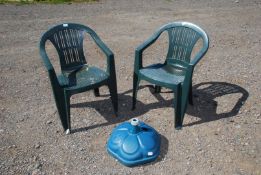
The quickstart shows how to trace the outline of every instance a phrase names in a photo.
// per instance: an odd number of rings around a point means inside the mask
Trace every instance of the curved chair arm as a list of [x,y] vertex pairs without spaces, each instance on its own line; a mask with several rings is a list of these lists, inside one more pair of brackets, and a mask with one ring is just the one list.
[[143,43],[136,48],[135,53],[135,64],[134,62],[135,69],[134,67],[136,74],[138,70],[142,68],[142,55],[143,51],[155,42],[159,37],[164,30],[164,28],[161,28],[148,39]]
[[55,71],[51,63],[49,58],[46,53],[45,47],[45,43],[44,39],[41,39],[39,46],[39,50],[40,54],[45,66],[47,69],[49,76],[52,86],[55,85],[55,86],[59,86],[59,82],[56,75]]
[[195,56],[194,59],[193,57],[190,63],[190,64],[194,66],[202,59],[200,58],[204,58],[203,57],[206,53],[208,49],[208,45],[207,47],[203,47]]
[[190,64],[192,64],[194,67],[201,59],[206,53],[209,47],[209,40],[207,34],[204,32],[205,33],[201,32],[203,33],[202,36],[203,42],[203,46],[201,50],[196,54],[194,58],[192,58]]
[[46,53],[45,46],[45,40],[44,42],[42,38],[39,45],[39,47],[40,55],[44,63],[44,64],[48,71],[54,69],[51,63],[49,58]]
[[[103,51],[107,58],[107,68],[106,72],[110,74],[111,74],[114,69],[115,65],[114,64],[114,55],[113,53],[105,44],[100,38],[92,29],[88,28],[87,28],[86,32],[90,34],[93,39],[100,49]],[[87,26],[83,27],[86,28],[86,27]]]

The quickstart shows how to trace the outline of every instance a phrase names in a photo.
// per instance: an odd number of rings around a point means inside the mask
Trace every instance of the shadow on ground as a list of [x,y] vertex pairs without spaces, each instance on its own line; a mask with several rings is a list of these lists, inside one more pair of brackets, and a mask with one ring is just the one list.
[[[205,82],[193,86],[193,99],[194,103],[193,106],[188,105],[186,113],[190,115],[201,119],[197,121],[183,125],[185,126],[189,126],[217,120],[224,118],[232,117],[238,114],[239,110],[248,98],[249,94],[245,89],[237,85],[224,82]],[[148,88],[158,101],[154,103],[145,104],[138,100],[137,101],[136,109],[133,112],[131,109],[132,102],[132,98],[130,94],[133,90],[129,90],[122,93],[118,94],[119,102],[119,108],[118,117],[115,117],[112,108],[111,100],[109,99],[80,103],[76,104],[72,104],[71,107],[75,108],[90,107],[95,108],[107,121],[106,123],[98,124],[86,127],[76,129],[72,130],[72,133],[81,132],[98,127],[111,125],[123,122],[131,119],[131,118],[140,116],[147,113],[150,109],[162,108],[171,106],[174,100],[165,100],[161,95],[161,93],[154,93],[154,88],[151,84],[146,86],[140,86],[139,90],[143,88]],[[234,94],[237,93],[241,94],[241,96],[228,112],[217,114],[217,108],[218,104],[217,103],[216,98],[230,94]],[[165,137],[161,135],[161,151],[160,155],[156,161],[147,165],[150,165],[163,160],[168,150],[168,141]],[[168,93],[172,94],[172,91],[161,92],[164,93]],[[100,95],[107,98],[110,95]],[[229,98],[224,100],[230,100],[230,96]],[[174,111],[173,114],[169,114],[174,116]]]
[[[192,116],[200,118],[200,120],[192,123],[186,124],[183,126],[189,126],[217,120],[224,118],[232,117],[238,114],[239,111],[247,99],[249,95],[247,91],[243,88],[237,85],[224,82],[205,82],[193,86],[193,97],[194,105],[192,106],[188,105],[186,113]],[[111,100],[109,99],[80,103],[76,104],[72,104],[71,107],[75,108],[90,107],[95,108],[107,121],[106,123],[98,124],[82,128],[75,129],[71,132],[79,132],[84,131],[98,127],[103,126],[107,126],[113,124],[120,123],[128,120],[134,117],[137,117],[147,113],[150,109],[163,108],[172,105],[173,100],[166,100],[162,97],[160,93],[154,93],[154,88],[150,85],[145,86],[140,86],[139,90],[143,88],[148,88],[158,101],[158,102],[147,104],[145,104],[138,100],[137,101],[136,109],[133,111],[131,110],[132,100],[131,95],[126,95],[132,92],[132,90],[129,90],[122,93],[118,94],[119,102],[119,107],[118,118],[113,115]],[[236,92],[242,95],[233,106],[230,111],[223,113],[218,114],[217,109],[218,103],[214,100],[218,97],[221,97],[230,94],[235,94]],[[171,91],[161,93],[172,93]],[[100,95],[104,97],[109,95]],[[229,97],[225,100],[230,100]]]
[[[161,101],[154,103],[149,104],[145,104],[140,101],[137,99],[136,109],[135,110],[131,110],[132,104],[132,95],[127,95],[133,91],[129,90],[122,93],[118,94],[118,98],[119,108],[118,115],[116,118],[112,110],[112,104],[110,98],[106,99],[88,102],[79,103],[75,104],[71,104],[72,109],[73,108],[77,108],[90,107],[97,109],[95,110],[101,114],[107,121],[107,122],[86,127],[74,129],[73,128],[72,133],[85,131],[91,129],[98,127],[111,125],[112,124],[120,123],[131,119],[132,118],[140,116],[147,113],[149,110],[153,109],[166,107],[168,103],[171,104],[169,100]],[[149,89],[152,93],[154,89],[153,86],[140,86],[139,90],[140,89],[145,88],[149,88]],[[110,95],[99,95],[102,97],[107,97]]]
[[[200,120],[198,121],[186,124],[183,126],[189,126],[217,120],[224,118],[228,118],[237,115],[241,107],[243,106],[249,95],[249,93],[243,88],[237,85],[224,82],[204,82],[193,86],[193,99],[194,103],[193,107],[189,106],[186,112],[187,114],[200,118]],[[217,98],[221,97],[225,98],[223,99],[228,102],[231,101],[231,96],[225,96],[232,94],[241,94],[241,96],[240,97],[236,99],[236,103],[232,104],[226,103],[227,107],[229,110],[225,112],[221,113],[218,113],[217,110],[218,104],[216,100]]]

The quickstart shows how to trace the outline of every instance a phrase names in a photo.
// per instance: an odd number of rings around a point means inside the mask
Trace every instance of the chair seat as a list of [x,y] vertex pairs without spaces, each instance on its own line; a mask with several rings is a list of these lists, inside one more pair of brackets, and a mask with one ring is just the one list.
[[161,85],[161,86],[163,85],[168,88],[174,88],[172,87],[184,81],[185,75],[185,71],[181,69],[176,68],[171,65],[158,64],[154,64],[144,68],[140,69],[140,74],[142,77],[142,79],[144,79],[152,83]]
[[77,90],[82,89],[88,87],[92,88],[93,85],[99,84],[105,81],[109,76],[106,72],[96,67],[92,67],[85,65],[87,66],[84,66],[80,69],[70,72],[65,72],[58,76],[58,80],[61,86],[66,90]]

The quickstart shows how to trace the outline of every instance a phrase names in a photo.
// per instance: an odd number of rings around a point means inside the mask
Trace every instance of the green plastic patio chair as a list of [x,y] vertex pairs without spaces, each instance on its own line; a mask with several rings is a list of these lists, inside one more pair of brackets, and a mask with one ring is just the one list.
[[[132,109],[135,109],[137,93],[140,80],[145,80],[155,85],[155,92],[159,93],[162,87],[172,89],[175,95],[174,101],[175,115],[175,129],[181,129],[185,112],[187,107],[187,100],[191,104],[193,104],[192,99],[192,79],[193,71],[195,66],[205,54],[208,50],[209,44],[208,36],[201,28],[194,24],[186,22],[173,22],[175,23],[170,23],[163,26],[156,32],[146,41],[135,49],[135,56],[133,84],[133,104]],[[164,64],[154,64],[143,68],[142,61],[142,55],[143,51],[156,41],[163,31],[167,31],[169,39],[169,46],[167,56]],[[195,54],[194,58],[191,58],[193,48],[201,38],[203,42],[201,49]]]
[[[95,96],[99,96],[99,86],[107,85],[109,89],[115,113],[118,111],[118,103],[116,79],[114,56],[111,50],[107,47],[93,30],[86,26],[79,24],[68,23],[55,26],[44,33],[40,41],[40,54],[46,68],[47,68],[56,104],[62,125],[67,134],[70,133],[71,128],[70,115],[70,98],[72,95],[94,89]],[[107,70],[105,71],[93,66],[88,65],[85,58],[83,48],[84,33],[88,33],[91,37],[107,57]],[[48,40],[52,43],[58,52],[61,70],[61,74],[57,75],[46,52],[45,45]]]

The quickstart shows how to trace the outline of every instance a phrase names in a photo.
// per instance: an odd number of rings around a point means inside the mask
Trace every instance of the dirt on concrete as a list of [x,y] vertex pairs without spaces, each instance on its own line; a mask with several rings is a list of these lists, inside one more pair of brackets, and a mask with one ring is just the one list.
[[[78,3],[53,5],[43,4],[19,5],[0,4],[0,140],[0,174],[155,174],[192,174],[198,174],[257,175],[261,174],[261,81],[261,51],[261,4],[260,0],[150,0],[103,0],[93,3]],[[101,38],[115,54],[115,59],[119,97],[119,116],[115,118],[107,87],[101,87],[101,97],[95,97],[92,91],[76,95],[72,97],[71,113],[73,133],[69,135],[64,134],[55,105],[48,76],[39,55],[38,45],[41,34],[48,30],[53,25],[67,22],[80,23],[91,27]],[[142,82],[138,95],[137,109],[131,112],[132,80],[135,48],[153,34],[157,28],[172,21],[190,21],[200,26],[208,33],[210,40],[210,47],[208,52],[196,67],[193,78],[194,106],[189,105],[186,113],[182,130],[174,130],[174,123],[173,94],[166,89],[160,94],[152,94],[153,90],[146,82]],[[127,121],[135,116],[155,128],[161,135],[161,154],[155,162],[131,168],[125,167],[106,153],[106,142],[113,128],[122,122]],[[144,53],[144,65],[164,61],[168,42],[164,33],[156,43]],[[92,42],[86,42],[86,53],[89,63],[104,68],[105,60],[104,55],[95,46]],[[53,49],[48,47],[54,65],[59,70],[57,58]]]

